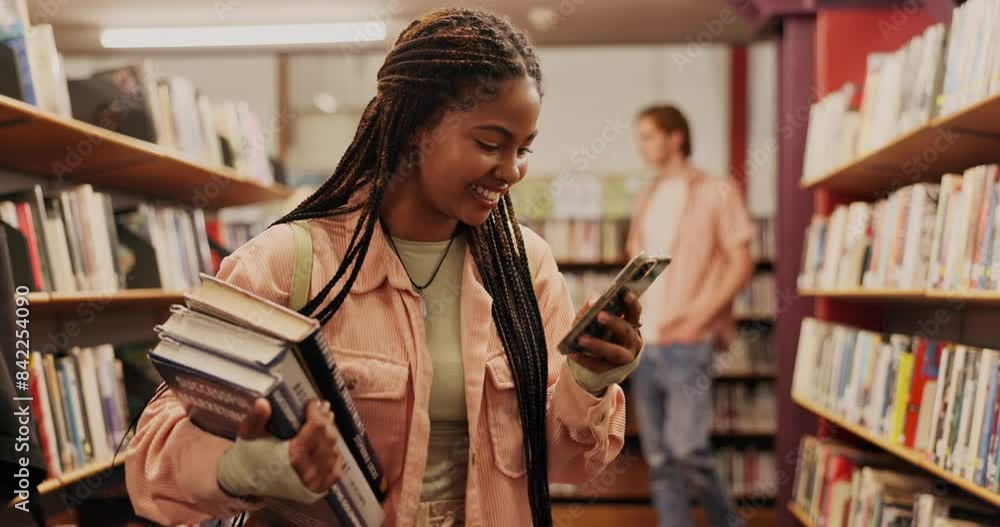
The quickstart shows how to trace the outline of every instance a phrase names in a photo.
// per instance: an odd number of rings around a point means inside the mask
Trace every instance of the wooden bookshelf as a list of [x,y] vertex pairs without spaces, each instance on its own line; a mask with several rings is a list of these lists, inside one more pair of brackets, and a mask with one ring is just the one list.
[[[850,195],[867,196],[882,194],[903,186],[923,181],[938,181],[943,173],[958,172],[974,166],[995,162],[1000,144],[1000,94],[996,94],[961,111],[934,119],[929,123],[903,135],[881,148],[843,165],[814,180],[800,183],[803,188],[823,188]],[[929,169],[923,170],[913,161],[924,159],[924,155],[932,152],[935,158]]]
[[[65,473],[58,477],[50,478],[45,480],[38,485],[38,492],[41,494],[49,493],[68,486],[98,474],[109,471],[121,466],[125,464],[125,457],[122,453],[115,457],[113,464],[111,460],[109,460],[88,465]],[[8,508],[20,502],[20,498],[16,498],[8,503]]]
[[29,301],[29,309],[32,314],[71,314],[85,307],[94,311],[101,310],[113,311],[128,310],[146,310],[167,309],[170,305],[183,302],[183,292],[158,289],[132,289],[105,293],[99,292],[51,293],[30,293],[27,297]]
[[979,486],[952,473],[947,471],[928,460],[925,454],[904,446],[891,443],[887,440],[872,433],[860,425],[855,424],[832,412],[793,393],[792,399],[800,406],[878,447],[943,480],[995,506],[1000,507],[1000,494]]
[[909,290],[875,289],[829,290],[809,289],[799,289],[797,293],[801,296],[819,297],[857,301],[878,302],[923,303],[965,302],[979,304],[995,304],[1000,305],[1000,291],[959,291],[937,290]]
[[815,523],[811,520],[805,510],[803,510],[796,502],[789,502],[786,506],[799,523],[806,527],[816,527]]
[[105,189],[115,189],[209,209],[248,204],[288,197],[292,192],[282,185],[267,186],[244,178],[228,167],[214,167],[188,159],[169,149],[74,119],[66,119],[47,113],[33,106],[6,96],[0,96],[0,167],[43,176],[72,183],[90,183]]

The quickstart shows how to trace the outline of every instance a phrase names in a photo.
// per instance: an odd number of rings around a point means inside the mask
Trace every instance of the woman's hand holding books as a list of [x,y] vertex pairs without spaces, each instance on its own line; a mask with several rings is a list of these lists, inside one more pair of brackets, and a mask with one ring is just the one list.
[[266,399],[257,399],[253,410],[241,423],[237,441],[223,456],[219,463],[218,478],[220,487],[231,495],[254,499],[272,497],[289,499],[302,503],[312,503],[323,497],[341,476],[342,459],[334,444],[340,440],[328,401],[312,400],[306,408],[306,420],[295,437],[287,440],[278,440],[267,431],[267,424],[271,414],[270,406]]

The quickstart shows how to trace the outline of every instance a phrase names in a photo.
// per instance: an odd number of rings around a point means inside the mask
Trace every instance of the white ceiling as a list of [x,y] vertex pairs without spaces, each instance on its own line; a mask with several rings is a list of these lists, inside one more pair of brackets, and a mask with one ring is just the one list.
[[[444,5],[482,6],[509,16],[519,26],[528,30],[534,42],[553,45],[680,42],[711,36],[711,42],[746,42],[753,37],[751,27],[737,15],[734,20],[724,14],[726,10],[735,11],[728,0],[492,0],[443,2],[428,0],[64,0],[29,0],[33,23],[50,23],[54,25],[60,50],[73,53],[98,50],[97,30],[107,27],[286,23],[381,20],[389,22],[390,34],[394,34],[417,15]],[[558,17],[550,22],[548,31],[533,27],[528,12],[537,7],[547,7]]]

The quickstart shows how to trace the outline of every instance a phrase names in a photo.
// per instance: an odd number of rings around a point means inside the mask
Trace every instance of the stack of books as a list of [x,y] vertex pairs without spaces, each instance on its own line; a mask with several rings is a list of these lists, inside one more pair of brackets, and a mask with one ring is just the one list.
[[373,452],[362,422],[317,321],[207,275],[202,275],[202,285],[185,296],[185,306],[173,305],[171,317],[157,329],[160,341],[149,354],[150,360],[182,403],[192,422],[208,432],[230,439],[235,438],[241,421],[257,398],[266,398],[273,408],[268,429],[279,439],[292,439],[304,422],[306,404],[314,398],[330,401],[336,426],[341,436],[336,445],[342,460],[342,476],[325,498],[309,506],[271,499],[267,509],[254,515],[307,526],[337,525],[366,526],[381,525],[384,515],[381,503],[385,498],[387,483],[382,469]]
[[931,339],[919,335],[883,334],[807,318],[802,323],[792,386],[792,395],[820,406],[892,444],[907,447],[944,470],[983,487],[1000,492],[998,444],[1000,435],[1000,351]]
[[901,188],[887,198],[874,203],[858,202],[837,206],[829,217],[815,216],[808,228],[806,244],[798,286],[805,289],[844,290],[860,288],[881,289],[967,291],[1000,290],[1000,234],[1000,214],[996,213],[1000,199],[1000,170],[997,165],[983,165],[968,169],[962,174],[945,174],[939,183],[921,183]]
[[943,495],[931,479],[901,470],[891,464],[890,460],[882,455],[856,449],[834,440],[805,436],[801,440],[793,488],[793,499],[803,515],[818,525],[833,526],[864,525],[928,527],[967,527],[996,525],[996,510],[961,498]]

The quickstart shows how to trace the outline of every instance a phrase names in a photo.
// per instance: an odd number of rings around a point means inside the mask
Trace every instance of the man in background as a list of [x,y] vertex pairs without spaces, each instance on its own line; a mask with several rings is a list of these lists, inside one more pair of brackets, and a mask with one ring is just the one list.
[[676,108],[665,104],[646,108],[636,117],[641,156],[657,171],[654,180],[640,195],[631,224],[627,251],[633,256],[641,251],[672,256],[671,265],[643,296],[642,332],[647,348],[631,380],[639,421],[642,452],[651,470],[651,493],[660,527],[685,527],[693,525],[689,510],[690,490],[695,491],[713,527],[744,525],[726,486],[721,480],[711,450],[710,437],[713,417],[712,390],[709,374],[714,350],[720,337],[726,346],[733,332],[731,302],[753,273],[749,244],[754,231],[738,185],[711,176],[690,164],[691,140],[687,118]]

